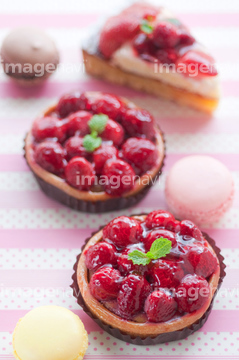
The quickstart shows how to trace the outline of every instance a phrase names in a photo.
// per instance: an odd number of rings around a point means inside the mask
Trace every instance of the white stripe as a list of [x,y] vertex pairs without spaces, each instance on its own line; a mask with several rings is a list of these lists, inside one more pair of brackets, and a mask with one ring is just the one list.
[[[214,154],[221,153],[230,154],[239,153],[239,134],[236,133],[232,134],[205,134],[201,133],[193,134],[179,134],[171,134],[165,135],[167,148],[167,153],[171,154],[188,153],[209,153]],[[24,143],[22,135],[9,134],[5,135],[0,135],[0,154],[23,154],[23,145]]]
[[[69,229],[76,228],[97,228],[103,224],[106,224],[114,218],[123,215],[130,216],[132,213],[132,209],[129,209],[118,211],[111,213],[105,213],[100,216],[96,214],[89,214],[77,212],[66,208],[60,208],[59,210],[53,209],[0,209],[0,228],[7,229],[38,229],[61,229],[65,228]],[[204,224],[204,227],[220,229],[239,229],[239,209],[235,208],[231,208],[221,219],[221,220],[210,225]],[[152,208],[144,208],[139,205],[134,209],[134,213],[137,214],[147,213],[156,209]]]
[[0,172],[0,191],[30,191],[37,190],[40,188],[39,187],[31,172]]

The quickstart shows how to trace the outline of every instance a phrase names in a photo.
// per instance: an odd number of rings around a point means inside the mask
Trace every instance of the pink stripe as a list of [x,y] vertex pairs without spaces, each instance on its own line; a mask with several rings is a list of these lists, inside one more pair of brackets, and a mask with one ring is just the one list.
[[223,95],[224,97],[237,96],[239,95],[239,81],[225,81],[222,83]]
[[15,154],[0,154],[0,171],[30,171],[24,158],[23,155]]
[[[207,332],[235,332],[239,331],[239,327],[237,319],[238,317],[238,311],[230,310],[231,311],[217,310],[213,310],[208,319],[206,323],[202,329],[202,331]],[[9,310],[7,311],[0,311],[0,316],[1,320],[0,325],[0,332],[12,332],[14,329],[19,319],[23,317],[28,311],[24,310]],[[77,310],[72,312],[76,313],[84,323],[88,332],[97,331],[101,330],[97,324],[91,319],[81,310]]]
[[[0,22],[1,28],[7,27],[28,26],[35,26],[43,28],[50,27],[63,28],[61,27],[68,28],[75,27],[79,28],[86,27],[91,25],[100,18],[103,14],[98,13],[84,14],[22,14],[20,17],[16,14],[1,14],[0,18]],[[187,25],[191,27],[204,26],[216,27],[233,26],[238,27],[238,13],[217,14],[201,13],[200,14],[194,13],[178,13],[177,16]]]
[[[17,248],[21,249],[25,248],[36,249],[40,248],[45,249],[60,249],[64,248],[69,249],[80,249],[84,242],[96,229],[82,228],[84,229],[14,229],[8,230],[4,229],[0,229],[0,248]],[[222,249],[238,249],[238,230],[234,229],[202,229],[206,232],[216,241],[218,246]],[[21,240],[21,244],[19,244],[19,239]]]

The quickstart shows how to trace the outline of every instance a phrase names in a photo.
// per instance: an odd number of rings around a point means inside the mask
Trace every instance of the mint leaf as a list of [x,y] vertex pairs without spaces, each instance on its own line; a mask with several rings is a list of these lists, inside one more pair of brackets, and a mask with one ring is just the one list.
[[128,254],[128,259],[132,261],[133,263],[134,264],[141,265],[141,264],[145,266],[151,262],[151,260],[155,260],[165,256],[170,252],[172,245],[171,241],[162,237],[155,240],[152,245],[149,252],[145,253],[139,250],[135,250]]
[[108,119],[108,116],[103,114],[96,114],[98,115],[93,115],[91,119],[88,124],[92,132],[94,131],[98,133],[99,134],[103,132],[107,123]]
[[148,21],[144,19],[144,21],[143,19],[140,27],[141,31],[147,34],[151,34],[153,31],[153,27]]
[[176,26],[180,26],[181,24],[180,20],[179,20],[176,18],[168,18],[167,21],[175,25]]
[[86,135],[83,140],[83,145],[87,152],[92,152],[98,148],[99,148],[102,142],[102,139],[99,137],[95,136],[95,134],[91,135]]
[[148,256],[144,253],[138,250],[135,250],[130,253],[129,252],[128,259],[130,260],[134,263],[132,264],[142,265],[146,265],[150,263],[151,259],[147,257]]
[[165,256],[170,252],[172,245],[171,241],[162,237],[160,238],[155,240],[152,245],[149,252],[147,254],[150,258],[155,260]]

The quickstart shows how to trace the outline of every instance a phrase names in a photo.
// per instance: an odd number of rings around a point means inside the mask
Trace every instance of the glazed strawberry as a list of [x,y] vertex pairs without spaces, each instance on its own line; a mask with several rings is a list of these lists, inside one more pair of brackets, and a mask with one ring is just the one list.
[[134,274],[130,274],[122,281],[121,288],[119,294],[117,298],[118,306],[120,313],[122,317],[128,319],[137,313],[143,310],[145,300],[149,294],[151,289],[149,284],[143,276]]
[[157,210],[148,214],[145,221],[147,228],[149,229],[158,228],[156,227],[164,228],[171,231],[175,231],[176,227],[178,227],[179,222],[176,220],[172,214],[166,211],[162,210]]
[[148,53],[150,50],[150,41],[148,36],[144,33],[140,33],[134,38],[133,42],[133,46],[136,51],[140,54],[144,53]]
[[114,146],[106,144],[102,144],[101,147],[96,150],[93,154],[93,161],[95,165],[95,170],[97,174],[101,174],[102,171],[105,164],[107,160],[117,158],[118,156],[118,151]]
[[39,142],[48,138],[56,138],[59,142],[63,142],[65,140],[66,136],[66,123],[54,117],[48,116],[36,119],[33,125],[32,129],[32,133],[36,141]]
[[103,240],[112,242],[116,247],[120,248],[124,248],[131,244],[134,244],[140,241],[143,231],[142,227],[140,222],[135,219],[124,216],[120,216],[111,221],[103,230]]
[[179,36],[180,44],[181,45],[182,45],[186,46],[191,45],[195,42],[195,38],[187,31],[185,30],[181,30],[181,32]]
[[67,159],[69,160],[74,157],[78,156],[87,158],[89,155],[83,145],[83,138],[77,136],[73,136],[67,140],[64,146],[65,149],[67,154]]
[[210,249],[202,245],[198,244],[196,245],[198,246],[188,246],[187,249],[186,257],[192,266],[195,273],[196,274],[205,278],[209,277],[216,269],[218,265],[216,257],[213,254]]
[[169,320],[175,315],[177,308],[177,303],[173,297],[169,293],[162,290],[158,290],[151,293],[146,300],[144,308],[144,310],[146,314],[149,321],[157,323],[162,322],[168,321]]
[[157,50],[155,55],[157,59],[158,59],[161,64],[166,64],[171,65],[169,64],[174,64],[178,58],[178,54],[176,53],[175,49],[169,48],[167,49],[161,49]]
[[156,25],[152,34],[152,40],[157,47],[162,48],[172,48],[176,46],[179,42],[179,36],[177,27],[173,24],[169,22],[163,21]]
[[202,308],[207,302],[209,298],[210,294],[210,290],[208,282],[204,278],[197,275],[188,275],[183,278],[181,283],[176,290],[176,300],[178,304],[178,310],[183,313],[186,312],[190,313],[197,310]]
[[156,147],[152,141],[146,139],[130,138],[122,145],[122,154],[124,159],[131,164],[133,168],[135,168],[136,172],[141,174],[146,172],[154,167],[158,158],[158,151]]
[[114,120],[120,120],[125,109],[125,105],[123,103],[119,98],[114,95],[102,93],[96,97],[95,101],[92,102],[91,108],[94,113],[101,114],[101,113],[106,115],[110,118]]
[[184,276],[184,271],[180,262],[181,261],[158,259],[151,269],[149,273],[154,283],[154,287],[157,288],[162,287],[170,289],[171,288],[175,289],[177,287]]
[[70,113],[75,112],[79,110],[85,110],[86,108],[86,104],[87,100],[83,93],[75,92],[73,93],[67,94],[62,96],[59,101],[56,108],[57,113],[59,114],[61,118],[63,118],[67,117]]
[[36,148],[35,155],[35,159],[36,163],[42,167],[44,169],[52,173],[59,175],[63,173],[66,165],[67,163],[65,159],[65,151],[62,146],[58,143],[51,141],[47,141],[40,143]]
[[92,116],[92,114],[88,112],[84,111],[78,111],[69,116],[68,121],[67,127],[68,129],[68,136],[74,136],[75,134],[77,135],[84,136],[90,132],[89,128],[88,123]]
[[153,117],[152,116],[148,111],[141,109],[135,108],[131,108],[133,109],[128,109],[123,116],[122,120],[122,124],[129,135],[135,137],[144,137],[150,140],[153,140],[155,136],[154,121]]
[[145,246],[145,250],[148,251],[149,251],[154,241],[159,238],[165,238],[171,241],[172,245],[172,247],[175,247],[177,245],[175,233],[172,232],[164,229],[158,229],[148,232],[148,233],[145,238],[142,238],[142,240]]
[[114,196],[119,196],[126,192],[131,190],[134,185],[135,173],[133,169],[129,164],[121,160],[118,159],[114,160],[110,160],[106,162],[103,168],[102,173],[104,177],[106,182],[104,187],[107,194]]
[[66,179],[69,184],[76,188],[80,190],[89,190],[92,185],[93,185],[94,181],[94,172],[92,164],[84,158],[82,157],[75,157],[71,159],[66,167],[65,172]]
[[91,247],[86,251],[85,256],[85,262],[88,269],[91,270],[95,271],[102,266],[106,264],[109,264],[116,265],[117,261],[116,250],[115,246],[106,242],[100,242]]
[[99,49],[105,58],[110,58],[114,52],[126,42],[133,38],[137,34],[139,30],[140,24],[140,20],[134,17],[129,15],[123,16],[115,16],[108,19],[103,28],[100,35],[99,44]]
[[188,51],[187,53],[180,58],[178,60],[176,64],[177,68],[181,70],[182,74],[186,76],[194,78],[194,77],[215,76],[218,74],[218,73],[214,65],[214,63],[213,59],[209,56],[205,54],[199,52],[193,51]]
[[204,242],[204,239],[202,234],[200,230],[192,221],[188,220],[184,220],[180,222],[180,229],[179,233],[182,237],[184,241],[190,240],[193,238],[197,240],[197,241]]
[[119,292],[121,281],[122,279],[119,271],[110,267],[103,267],[100,269],[91,276],[89,287],[90,285],[90,290],[93,296],[98,300],[102,301],[106,301],[117,298]]
[[124,130],[122,126],[118,123],[110,119],[108,119],[107,123],[104,130],[100,135],[103,140],[108,141],[112,141],[115,146],[120,146],[124,139]]
[[146,266],[141,265],[133,264],[132,260],[128,259],[128,254],[134,250],[137,249],[141,251],[143,250],[141,248],[136,246],[137,247],[127,248],[122,252],[118,258],[117,263],[118,270],[122,273],[121,274],[125,276],[126,275],[130,273],[137,273],[143,275],[148,271],[148,267]]

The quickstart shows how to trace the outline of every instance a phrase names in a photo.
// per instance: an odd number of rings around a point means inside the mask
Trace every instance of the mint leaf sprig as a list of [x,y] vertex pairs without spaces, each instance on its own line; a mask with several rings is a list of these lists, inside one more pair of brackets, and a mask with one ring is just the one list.
[[151,23],[149,23],[151,22],[145,19],[143,19],[140,26],[140,30],[145,33],[147,34],[151,34],[152,33],[154,29]]
[[150,263],[152,261],[150,260],[155,260],[165,256],[169,253],[172,247],[172,245],[171,241],[162,237],[160,237],[154,241],[151,247],[149,252],[145,253],[139,250],[135,250],[128,254],[128,259],[132,261],[134,265],[135,264],[140,265],[144,265],[144,266]]
[[106,126],[108,120],[108,116],[104,114],[96,114],[95,116],[94,114],[88,124],[90,128],[91,132],[91,134],[86,135],[83,139],[83,145],[87,152],[92,152],[99,148],[102,142],[102,138],[97,135],[101,134],[103,132]]

